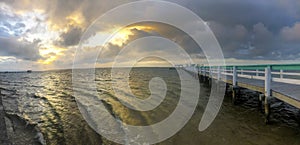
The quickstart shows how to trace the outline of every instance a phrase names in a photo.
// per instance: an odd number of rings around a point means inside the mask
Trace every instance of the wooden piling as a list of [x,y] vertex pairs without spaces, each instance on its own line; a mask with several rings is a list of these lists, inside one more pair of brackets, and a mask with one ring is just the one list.
[[270,123],[270,117],[271,111],[270,113],[271,109],[270,111],[270,105],[269,101],[270,97],[265,97],[264,105],[265,111],[264,109],[265,113],[265,123],[268,124]]
[[262,114],[263,112],[262,106],[263,102],[263,101],[265,97],[264,98],[264,94],[259,94],[259,100],[258,105],[258,109]]
[[235,86],[230,87],[232,88],[232,104],[235,105],[237,104],[237,101],[239,93],[239,87]]

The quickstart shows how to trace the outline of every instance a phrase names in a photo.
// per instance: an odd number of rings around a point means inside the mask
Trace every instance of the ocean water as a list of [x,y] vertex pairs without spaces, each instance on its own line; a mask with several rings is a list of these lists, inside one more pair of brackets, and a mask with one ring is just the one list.
[[[75,70],[79,72],[76,77],[83,80],[78,82],[74,88],[72,82],[72,70],[64,70],[28,73],[0,73],[0,85],[2,101],[6,114],[6,121],[9,139],[16,144],[47,144],[54,145],[59,144],[76,145],[89,144],[93,145],[100,144],[115,144],[97,133],[87,122],[84,118],[79,109],[74,94],[75,91],[79,92],[88,96],[93,93],[85,82],[86,77],[91,74],[90,70]],[[201,84],[200,94],[197,107],[192,117],[184,127],[177,134],[158,144],[187,144],[196,145],[200,144],[211,145],[219,144],[230,145],[250,145],[254,144],[261,145],[263,144],[282,145],[288,144],[293,145],[300,144],[300,134],[297,115],[299,110],[275,99],[272,104],[272,114],[271,118],[273,123],[270,125],[264,125],[264,116],[257,109],[257,93],[247,90],[243,90],[238,105],[232,106],[229,95],[226,95],[220,111],[217,117],[208,129],[202,132],[198,131],[198,126],[209,98],[210,88],[207,84]],[[151,94],[149,87],[149,83],[152,78],[158,77],[164,80],[167,87],[166,96],[159,106],[150,111],[138,111],[129,108],[122,104],[122,99],[128,101],[127,98],[132,96],[127,93],[125,83],[120,83],[111,77],[111,73],[110,69],[96,69],[95,74],[96,94],[112,115],[127,124],[138,126],[142,126],[154,124],[163,120],[169,116],[174,110],[179,101],[181,89],[180,79],[178,73],[175,69],[163,68],[135,68],[131,70],[128,83],[133,94],[140,99],[147,99]],[[125,77],[120,68],[114,77],[121,80]],[[107,116],[101,114],[96,118],[105,120]],[[116,96],[114,88],[117,88],[122,96]],[[161,84],[157,84],[158,90]]]

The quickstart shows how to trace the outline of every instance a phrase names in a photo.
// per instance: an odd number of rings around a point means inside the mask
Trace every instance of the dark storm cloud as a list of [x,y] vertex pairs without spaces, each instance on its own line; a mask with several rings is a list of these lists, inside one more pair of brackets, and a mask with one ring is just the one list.
[[69,30],[69,31],[62,33],[60,37],[61,37],[61,39],[58,43],[61,45],[66,46],[73,46],[78,44],[82,35],[83,32],[81,28],[77,27],[74,27]]
[[35,40],[33,43],[25,42],[20,42],[13,38],[0,38],[0,56],[13,56],[20,59],[36,61],[42,57],[39,55],[38,46],[39,40]]
[[[179,3],[189,8],[196,13],[202,18],[206,21],[216,21],[222,24],[231,26],[241,24],[249,28],[258,23],[262,23],[269,27],[270,30],[274,31],[278,31],[283,27],[291,24],[300,19],[294,16],[296,15],[300,16],[300,12],[296,12],[292,15],[289,11],[293,10],[288,10],[287,6],[283,6],[282,1],[280,0],[269,1],[267,0],[221,0],[217,1],[207,0],[190,0],[188,1],[179,1]],[[295,3],[299,3],[298,0],[287,0],[283,3],[288,3],[290,4]],[[294,7],[290,8],[299,11],[299,6],[298,8],[296,4]],[[297,5],[300,6],[300,4]]]
[[266,47],[273,37],[271,32],[261,23],[254,25],[252,29],[248,30],[242,25],[238,25],[230,27],[231,26],[225,26],[221,24],[214,22],[210,22],[209,25],[215,34],[223,50],[224,56],[228,58],[249,59],[253,59],[258,57],[256,56],[260,56],[268,50],[267,48],[263,48],[261,47]]
[[295,59],[299,58],[300,49],[296,49],[300,46],[300,41],[289,42],[282,37],[288,35],[288,38],[293,39],[297,38],[297,35],[285,34],[286,33],[295,33],[295,31],[290,31],[290,29],[296,29],[294,28],[290,28],[280,33],[285,33],[283,34],[275,33],[270,30],[262,23],[260,23],[253,25],[252,29],[247,30],[245,27],[239,26],[243,29],[237,29],[238,26],[232,27],[226,27],[220,24],[210,23],[210,26],[215,33],[216,37],[218,38],[219,42],[222,46],[225,57],[229,58],[248,59],[259,59],[280,60],[284,60]]
[[300,47],[300,24],[299,26],[300,18],[300,1],[296,0],[277,0],[273,1],[259,0],[222,0],[218,1],[204,0],[191,0],[187,1],[177,0],[176,2],[190,9],[206,21],[210,22],[210,26],[220,43],[226,58],[251,59],[271,59],[278,60],[295,59],[299,58],[300,49],[296,49]]
[[197,54],[199,57],[199,53],[201,56],[203,52],[196,42],[187,34],[181,30],[173,26],[167,24],[154,22],[144,22],[140,23],[139,24],[139,25],[143,25],[155,28],[151,33],[155,36],[158,36],[163,37],[169,39],[180,46],[181,48],[185,49],[186,52],[190,54]]

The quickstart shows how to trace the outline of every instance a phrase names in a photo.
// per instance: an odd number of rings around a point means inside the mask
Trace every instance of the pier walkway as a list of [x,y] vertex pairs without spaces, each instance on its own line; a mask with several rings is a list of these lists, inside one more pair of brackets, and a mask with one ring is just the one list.
[[295,107],[300,109],[300,64],[274,64],[272,65],[255,65],[241,66],[243,65],[235,66],[208,66],[190,65],[182,68],[185,70],[199,75],[200,78],[204,77],[217,80],[226,82],[232,86],[234,100],[236,92],[239,88],[245,88],[262,93],[259,97],[261,103],[263,102],[265,110],[266,116],[269,116],[269,107],[270,105],[268,100],[272,97],[274,97]]

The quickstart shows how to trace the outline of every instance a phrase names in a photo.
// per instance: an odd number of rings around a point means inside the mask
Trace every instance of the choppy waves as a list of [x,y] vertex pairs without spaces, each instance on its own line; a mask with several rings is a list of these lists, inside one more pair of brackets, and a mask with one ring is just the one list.
[[[108,120],[108,115],[112,116],[119,124],[119,128],[111,129],[111,134],[125,133],[121,123],[133,125],[150,125],[161,121],[169,116],[174,110],[179,100],[180,94],[180,82],[176,70],[172,70],[160,68],[142,68],[140,69],[133,69],[132,74],[135,77],[130,77],[130,88],[135,96],[129,95],[121,85],[117,90],[123,96],[119,97],[115,95],[112,85],[118,85],[115,80],[110,78],[110,71],[107,69],[97,69],[95,78],[97,94],[94,94],[85,81],[78,82],[73,89],[72,82],[72,74],[71,70],[12,74],[0,74],[0,87],[4,108],[7,114],[6,121],[8,125],[10,137],[18,144],[25,142],[29,144],[49,144],[53,145],[60,144],[66,144],[70,145],[79,144],[114,144],[100,136],[96,131],[91,128],[85,119],[90,120],[91,125],[95,121],[104,121]],[[258,102],[256,93],[243,90],[237,106],[233,106],[225,100],[218,116],[209,131],[201,133],[197,129],[201,117],[207,103],[210,90],[208,86],[202,85],[199,101],[193,118],[183,130],[162,144],[190,144],[202,142],[204,144],[211,144],[213,138],[215,143],[233,144],[238,143],[230,139],[234,138],[239,141],[248,137],[250,137],[246,135],[251,134],[256,137],[264,135],[266,139],[258,139],[257,142],[264,144],[273,138],[278,140],[289,137],[283,136],[280,131],[272,130],[268,127],[262,126],[263,122],[262,115],[256,110]],[[160,77],[164,79],[168,88],[163,102],[156,109],[149,111],[136,111],[125,106],[121,103],[128,101],[126,97],[136,97],[144,99],[150,96],[149,85],[149,81],[154,77]],[[282,129],[284,133],[289,134],[295,133],[289,129],[298,127],[297,109],[290,106],[277,100],[273,100],[272,104],[272,118],[276,123],[274,127]],[[102,103],[109,114],[98,112],[97,116],[83,116],[80,111],[78,107],[88,109],[83,111],[89,111],[97,101]],[[86,102],[81,102],[75,99],[74,92],[79,92],[84,97]],[[82,70],[80,77],[84,80],[89,71]],[[289,141],[294,143],[293,137],[294,136],[290,136]],[[289,128],[281,128],[282,124]],[[266,129],[271,131],[263,134]],[[121,79],[124,77],[120,76],[115,78]],[[255,141],[246,141],[255,144]],[[157,103],[155,99],[153,103]],[[235,128],[239,128],[238,132]],[[17,132],[19,136],[15,136]]]

